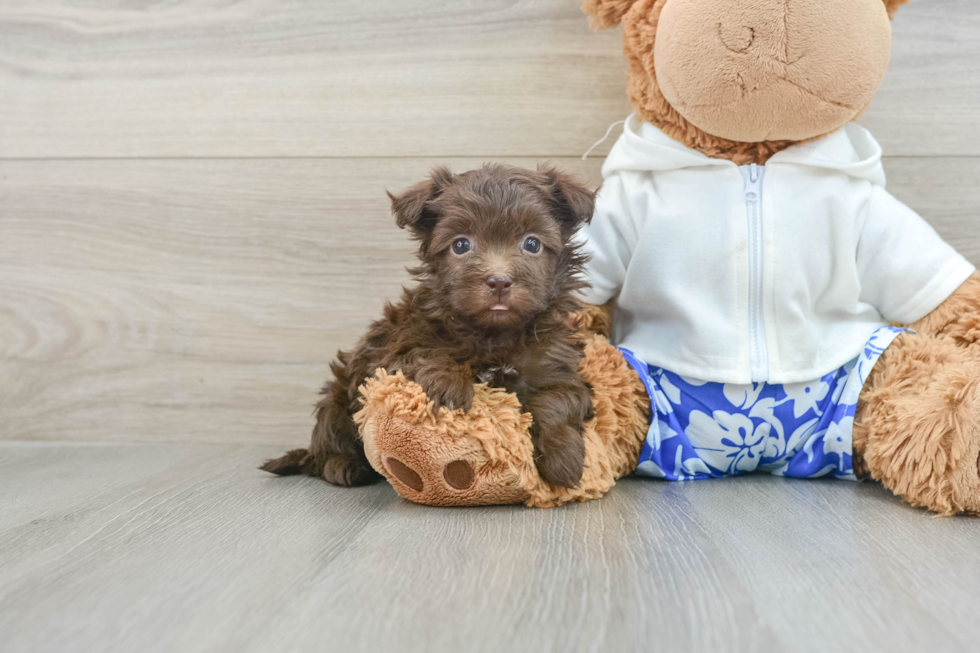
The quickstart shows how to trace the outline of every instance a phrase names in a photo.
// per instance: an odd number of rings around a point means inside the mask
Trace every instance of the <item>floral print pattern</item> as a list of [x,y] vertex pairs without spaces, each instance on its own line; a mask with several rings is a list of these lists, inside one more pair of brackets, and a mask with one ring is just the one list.
[[685,378],[662,369],[648,366],[622,347],[622,354],[641,377],[651,398],[653,413],[647,439],[640,456],[637,473],[672,480],[714,478],[759,471],[787,477],[810,478],[825,476],[855,480],[852,458],[853,420],[859,395],[874,365],[890,344],[905,328],[883,327],[875,332],[858,358],[815,382],[779,385],[761,383],[740,385],[705,382]]

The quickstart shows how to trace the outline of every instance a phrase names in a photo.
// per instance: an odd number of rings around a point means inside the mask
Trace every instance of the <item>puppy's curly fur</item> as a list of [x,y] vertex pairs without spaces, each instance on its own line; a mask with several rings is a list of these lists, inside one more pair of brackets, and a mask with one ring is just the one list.
[[533,171],[495,164],[458,175],[438,167],[427,180],[390,199],[398,227],[408,228],[418,242],[420,265],[411,271],[418,285],[404,291],[400,302],[386,305],[383,318],[372,324],[367,334],[352,351],[340,352],[331,367],[335,378],[324,386],[309,449],[297,449],[267,463],[260,468],[280,475],[307,474],[344,486],[367,484],[381,478],[368,463],[352,416],[360,407],[360,385],[379,368],[399,370],[423,387],[434,408],[470,409],[476,381],[512,391],[533,416],[532,437],[540,477],[556,486],[574,488],[582,478],[584,455],[582,425],[592,414],[591,389],[578,373],[583,348],[568,317],[579,307],[572,294],[586,285],[580,274],[586,259],[571,239],[577,230],[592,218],[595,194],[565,174],[549,167]]

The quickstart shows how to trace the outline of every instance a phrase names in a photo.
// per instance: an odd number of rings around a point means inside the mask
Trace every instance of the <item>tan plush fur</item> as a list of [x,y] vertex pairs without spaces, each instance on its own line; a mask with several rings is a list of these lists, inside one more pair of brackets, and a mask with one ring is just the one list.
[[911,1],[909,0],[884,0],[884,2],[890,18],[893,18],[895,13],[899,7]]
[[980,275],[975,275],[937,310],[913,326],[917,333],[902,334],[884,354],[873,371],[861,396],[855,423],[854,442],[856,470],[881,482],[912,505],[925,507],[946,516],[961,512],[980,513]]
[[[434,412],[421,387],[400,375],[380,371],[361,388],[365,406],[356,416],[370,464],[388,479],[399,494],[409,500],[430,505],[488,505],[522,503],[534,507],[550,507],[602,497],[621,477],[633,471],[647,430],[649,403],[643,384],[614,347],[602,335],[583,335],[586,347],[580,371],[594,389],[595,417],[585,425],[586,467],[580,485],[573,489],[552,486],[541,480],[533,461],[533,449],[529,433],[532,416],[521,411],[517,398],[499,389],[478,385],[470,412],[442,408]],[[463,460],[474,471],[472,485],[461,489],[450,484],[446,467]],[[421,488],[410,472],[407,477],[399,462],[412,470],[421,482]]]
[[585,13],[589,15],[591,25],[596,29],[608,29],[619,25],[624,16],[638,0],[584,0],[582,6]]

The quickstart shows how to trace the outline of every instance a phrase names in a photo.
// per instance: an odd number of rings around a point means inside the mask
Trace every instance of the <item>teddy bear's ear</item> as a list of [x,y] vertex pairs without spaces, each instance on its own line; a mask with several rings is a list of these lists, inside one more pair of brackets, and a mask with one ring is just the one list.
[[[623,17],[638,0],[583,0],[582,9],[590,18],[590,24],[596,29],[606,29],[614,27],[621,23]],[[885,0],[887,2],[896,0]]]
[[570,235],[576,231],[581,225],[590,223],[594,213],[596,192],[589,189],[572,176],[549,166],[539,166],[538,173],[544,177],[544,188],[551,196],[556,218],[561,225],[563,234]]
[[452,182],[455,176],[448,168],[438,167],[432,171],[428,179],[413,186],[400,195],[394,195],[388,192],[392,205],[392,212],[399,228],[409,228],[417,236],[424,236],[431,232],[437,222],[438,216],[429,203],[438,195],[440,191]]
[[890,18],[893,18],[895,13],[901,5],[907,4],[911,0],[884,0],[884,2]]

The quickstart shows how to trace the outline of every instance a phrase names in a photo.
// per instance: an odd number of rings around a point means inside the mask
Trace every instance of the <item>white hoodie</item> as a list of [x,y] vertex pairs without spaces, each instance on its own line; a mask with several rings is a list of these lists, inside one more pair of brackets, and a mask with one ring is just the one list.
[[763,381],[779,384],[816,380],[857,357],[874,331],[890,322],[911,324],[935,309],[974,272],[976,268],[943,241],[928,223],[886,191],[880,146],[867,131],[853,123],[820,140],[794,146],[773,156],[765,166],[744,166],[708,157],[668,137],[652,125],[631,117],[601,170],[604,178],[592,224],[580,233],[592,258],[587,271],[593,287],[583,299],[599,305],[619,294],[614,340],[649,364],[698,380],[740,384]]

